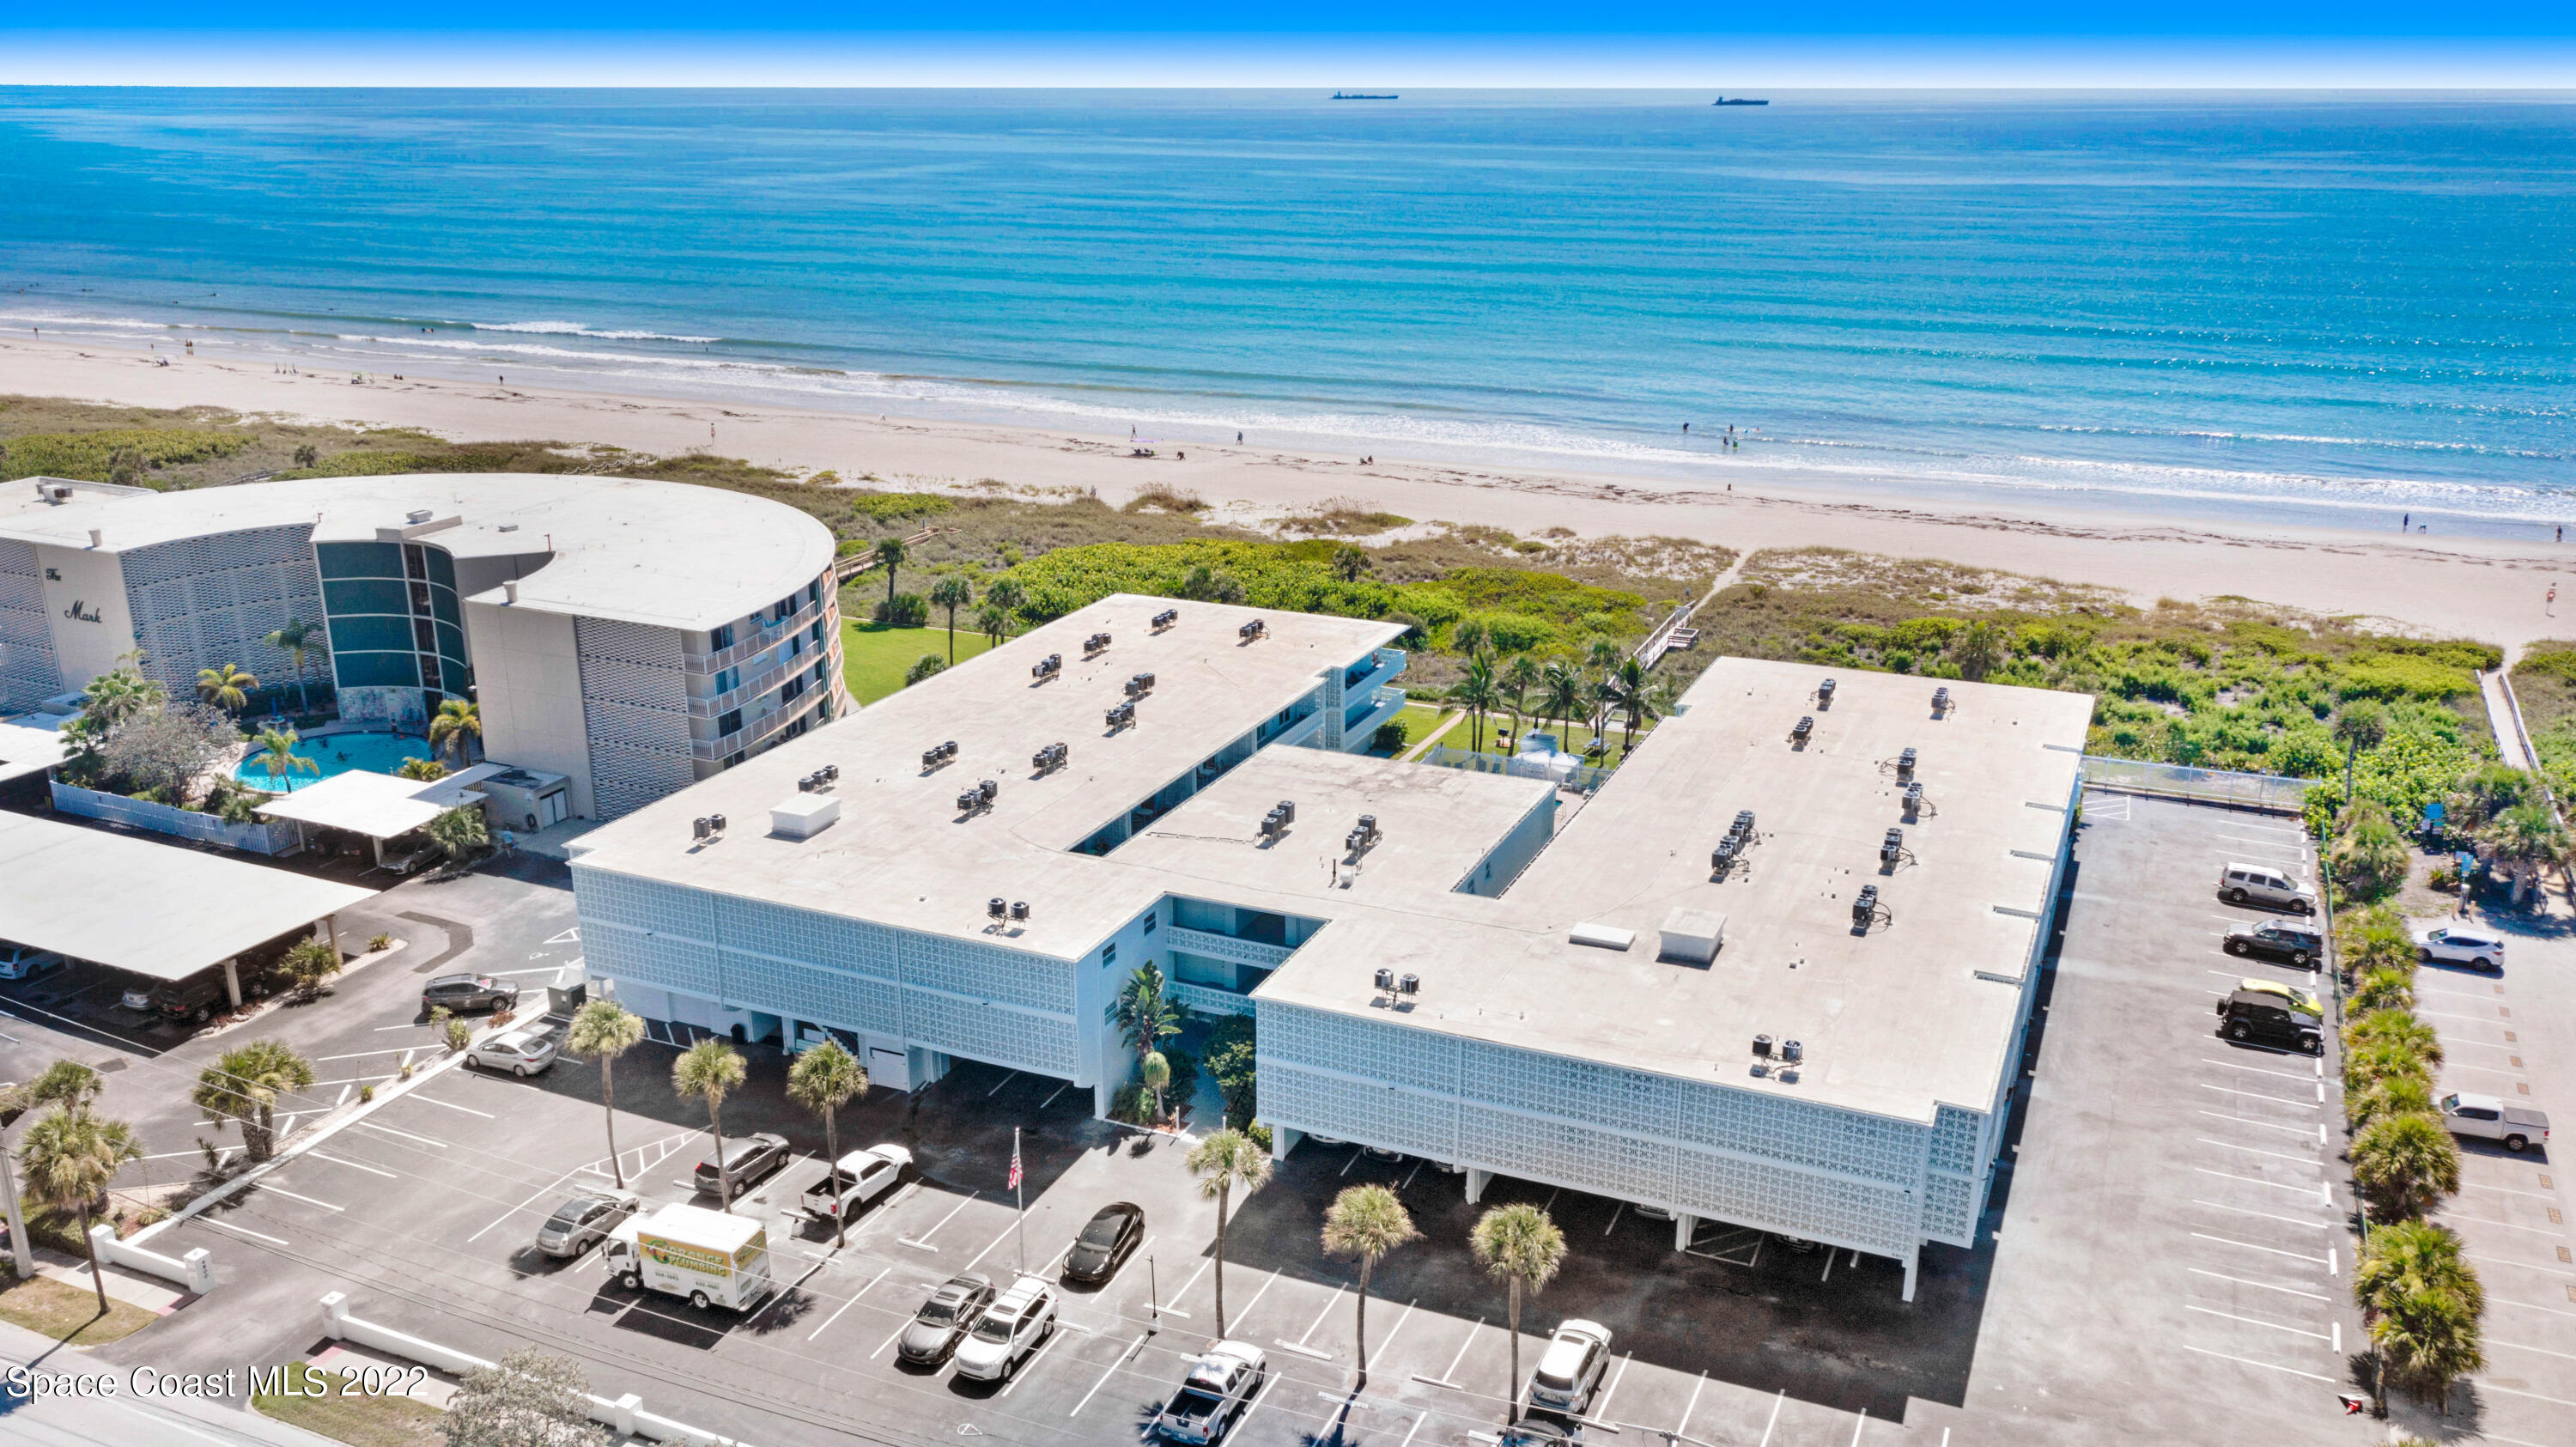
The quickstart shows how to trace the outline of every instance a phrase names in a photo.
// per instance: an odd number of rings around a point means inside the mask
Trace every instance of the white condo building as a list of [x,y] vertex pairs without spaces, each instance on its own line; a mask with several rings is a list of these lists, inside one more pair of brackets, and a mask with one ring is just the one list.
[[[1902,1261],[1909,1295],[1924,1242],[1972,1243],[2001,1138],[2080,787],[2089,697],[1889,675],[1828,676],[1813,666],[1721,659],[1588,800],[1549,781],[1360,757],[1377,725],[1402,705],[1395,625],[1116,595],[576,841],[573,868],[589,971],[639,1014],[752,1040],[844,1039],[884,1085],[918,1086],[962,1057],[1089,1086],[1103,1111],[1131,1066],[1106,1012],[1131,969],[1156,963],[1189,1010],[1256,1017],[1261,1114],[1283,1155],[1310,1131],[1459,1167],[1471,1198],[1497,1172],[1666,1209],[1683,1244],[1704,1219],[1781,1232]],[[1741,809],[1755,817],[1724,871],[1711,858]]]

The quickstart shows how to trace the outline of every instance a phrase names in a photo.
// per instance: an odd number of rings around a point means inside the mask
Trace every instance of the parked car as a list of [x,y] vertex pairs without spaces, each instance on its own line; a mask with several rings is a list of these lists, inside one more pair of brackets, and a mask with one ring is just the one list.
[[1212,1444],[1248,1406],[1266,1378],[1266,1357],[1260,1349],[1244,1341],[1219,1341],[1192,1365],[1183,1383],[1155,1421],[1154,1430],[1172,1441],[1191,1444]]
[[[738,1194],[784,1167],[792,1156],[785,1138],[772,1133],[762,1133],[729,1139],[723,1144],[722,1176],[730,1178],[732,1192]],[[712,1155],[699,1161],[694,1172],[694,1185],[699,1192],[712,1195],[719,1193],[721,1182],[718,1161]]]
[[[219,965],[184,978],[126,990],[120,1000],[126,1008],[192,1024],[204,1024],[217,1010],[229,1007],[231,994],[222,969]],[[246,999],[252,982],[244,981]]]
[[2324,952],[2323,932],[2315,925],[2305,920],[2268,920],[2252,925],[2238,925],[2227,931],[2224,941],[2225,950],[2232,955],[2280,959],[2298,967],[2312,967],[2322,960]]
[[452,1014],[514,1006],[520,990],[515,983],[497,980],[487,975],[461,973],[436,977],[423,988],[422,1009],[425,1014],[435,1008],[445,1008]]
[[911,1162],[911,1153],[901,1146],[881,1144],[844,1156],[827,1176],[805,1191],[799,1200],[803,1210],[811,1216],[830,1219],[855,1211],[893,1188]]
[[1089,1284],[1105,1283],[1144,1238],[1144,1216],[1141,1208],[1132,1203],[1119,1202],[1101,1209],[1087,1224],[1067,1254],[1062,1272],[1065,1281]]
[[67,958],[58,952],[37,949],[0,939],[0,979],[13,980],[30,978],[40,972],[61,967]]
[[2294,1012],[2320,1018],[2323,1014],[2321,1002],[2316,995],[2281,982],[2247,976],[2238,982],[2237,990],[2274,995],[2289,1003]]
[[2302,1011],[2280,995],[2267,990],[2239,989],[2217,1002],[2221,1033],[2236,1043],[2260,1044],[2320,1055],[2324,1049],[2320,1016]]
[[2488,929],[2459,925],[2449,925],[2420,930],[2416,936],[2419,962],[2465,964],[2475,969],[2501,971],[2505,953],[2505,939],[2499,934]]
[[1503,1430],[1497,1440],[1499,1447],[1573,1447],[1583,1441],[1582,1424],[1546,1414],[1536,1414],[1523,1417]]
[[945,1360],[996,1299],[997,1287],[986,1277],[966,1272],[947,1280],[924,1302],[901,1335],[897,1349],[900,1359],[918,1365],[934,1365]]
[[1579,1416],[1585,1411],[1608,1366],[1611,1331],[1598,1323],[1571,1318],[1557,1327],[1531,1376],[1525,1398],[1530,1409]]
[[640,1209],[640,1199],[633,1192],[585,1189],[563,1200],[536,1232],[536,1246],[547,1256],[562,1258],[576,1256],[611,1233]]
[[2445,1096],[2438,1102],[2446,1124],[2454,1135],[2499,1141],[2509,1152],[2520,1153],[2535,1144],[2546,1145],[2549,1131],[2546,1113],[2489,1096],[2456,1093]]
[[1002,1381],[1039,1348],[1057,1327],[1059,1297],[1053,1287],[1037,1278],[1022,1278],[989,1306],[954,1353],[957,1374],[964,1379],[987,1381]]
[[513,1029],[478,1042],[465,1055],[465,1064],[472,1068],[506,1069],[523,1079],[548,1069],[557,1058],[558,1044],[551,1030],[541,1025]]
[[2303,915],[2314,915],[2319,907],[2314,887],[2296,881],[2275,866],[2230,862],[2223,866],[2218,887],[2220,896],[2237,905],[2258,904]]

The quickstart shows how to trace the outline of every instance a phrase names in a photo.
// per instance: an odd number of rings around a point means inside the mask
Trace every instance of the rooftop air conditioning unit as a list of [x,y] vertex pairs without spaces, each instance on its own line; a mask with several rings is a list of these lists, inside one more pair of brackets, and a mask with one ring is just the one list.
[[1126,682],[1125,693],[1130,699],[1142,697],[1152,692],[1156,683],[1156,676],[1151,672],[1141,672],[1134,675]]
[[1755,812],[1750,809],[1743,809],[1738,811],[1734,817],[1729,835],[1749,843],[1754,834],[1756,818]]
[[1820,707],[1830,707],[1837,683],[1833,677],[1826,677],[1819,685],[1816,695]]
[[1025,901],[1013,901],[1010,906],[1010,918],[1016,922],[1026,922],[1030,917],[1030,905]]
[[1043,681],[1057,675],[1061,668],[1061,654],[1050,654],[1032,667],[1033,680]]
[[1284,836],[1289,819],[1280,808],[1275,807],[1266,813],[1261,822],[1260,832],[1262,839],[1274,841]]
[[1886,831],[1879,853],[1880,863],[1892,866],[1899,862],[1903,852],[1903,838],[1901,828],[1891,827]]
[[1397,981],[1397,991],[1403,995],[1415,995],[1419,993],[1420,987],[1419,975],[1412,973],[1405,973]]
[[987,913],[989,918],[998,922],[1007,918],[1009,909],[1007,901],[1001,897],[991,897],[987,903]]
[[1063,766],[1069,758],[1069,749],[1065,743],[1059,742],[1044,747],[1037,751],[1032,760],[1034,771],[1041,773]]
[[1151,621],[1152,628],[1158,633],[1176,625],[1179,614],[1177,609],[1167,609],[1154,615]]
[[1932,706],[1936,715],[1946,712],[1951,705],[1950,695],[1946,687],[1938,687],[1935,692],[1932,702]]
[[771,832],[774,836],[799,840],[811,838],[838,820],[842,803],[837,797],[807,792],[771,808]]
[[1878,906],[1878,890],[1876,885],[1866,885],[1861,889],[1852,906],[1852,915],[1855,928],[1866,931],[1874,921]]
[[1711,872],[1722,873],[1730,869],[1740,856],[1742,844],[1739,836],[1731,834],[1721,840],[1712,851],[1711,862]]
[[698,817],[692,821],[692,839],[701,843],[711,841],[720,834],[720,827],[712,817]]
[[1896,766],[1898,774],[1902,776],[1912,774],[1916,769],[1918,756],[1916,747],[1908,746],[1901,750]]
[[1753,1037],[1752,1048],[1753,1054],[1758,1058],[1769,1058],[1773,1052],[1773,1037],[1767,1034],[1757,1034]]
[[1132,724],[1136,717],[1136,704],[1132,699],[1114,706],[1105,711],[1105,724],[1113,730]]
[[1265,636],[1268,630],[1263,620],[1256,618],[1246,622],[1239,627],[1238,632],[1240,640],[1245,643],[1249,643]]
[[427,522],[433,517],[434,513],[433,509],[416,509],[409,511],[406,515],[407,524],[415,525]]
[[979,782],[977,793],[982,802],[989,805],[998,797],[998,782],[989,778]]
[[1791,731],[1791,739],[1802,743],[1809,738],[1815,725],[1813,715],[1801,716]]
[[1923,785],[1918,781],[1906,783],[1903,798],[1903,808],[1909,816],[1919,814],[1924,802]]
[[1112,635],[1105,631],[1091,634],[1084,640],[1083,649],[1086,657],[1094,656],[1110,647],[1112,642]]
[[1803,1043],[1795,1039],[1786,1039],[1781,1044],[1781,1055],[1784,1061],[1791,1064],[1800,1063],[1803,1058]]
[[1391,969],[1381,967],[1374,971],[1374,985],[1377,990],[1392,993],[1397,989],[1395,974]]
[[1277,812],[1281,814],[1284,823],[1293,823],[1296,816],[1296,807],[1292,800],[1282,800],[1275,806]]
[[1362,815],[1346,836],[1345,843],[1347,851],[1355,854],[1362,852],[1378,843],[1382,837],[1374,815]]

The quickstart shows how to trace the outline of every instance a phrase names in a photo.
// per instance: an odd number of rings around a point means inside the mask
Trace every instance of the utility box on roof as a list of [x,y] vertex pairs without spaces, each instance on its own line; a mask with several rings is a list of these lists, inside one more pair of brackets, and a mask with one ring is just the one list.
[[1705,964],[1712,962],[1723,942],[1726,916],[1720,912],[1677,907],[1668,914],[1660,929],[1661,958]]
[[837,821],[841,803],[837,796],[825,794],[801,794],[771,808],[772,834],[792,839],[808,839]]

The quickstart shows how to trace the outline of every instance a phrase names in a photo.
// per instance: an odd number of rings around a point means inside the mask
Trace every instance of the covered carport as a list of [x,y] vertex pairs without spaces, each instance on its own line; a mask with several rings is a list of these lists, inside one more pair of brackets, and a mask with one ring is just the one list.
[[12,941],[162,981],[182,980],[220,964],[234,1008],[243,1000],[236,962],[241,954],[300,928],[316,926],[336,950],[336,913],[372,898],[374,892],[277,868],[28,815],[0,812],[0,935]]
[[472,786],[484,778],[506,772],[505,766],[485,764],[431,782],[363,771],[346,772],[290,792],[257,807],[263,817],[294,822],[307,846],[316,827],[370,839],[376,865],[386,866],[385,844],[422,829],[442,814],[459,807],[480,806],[487,796]]

